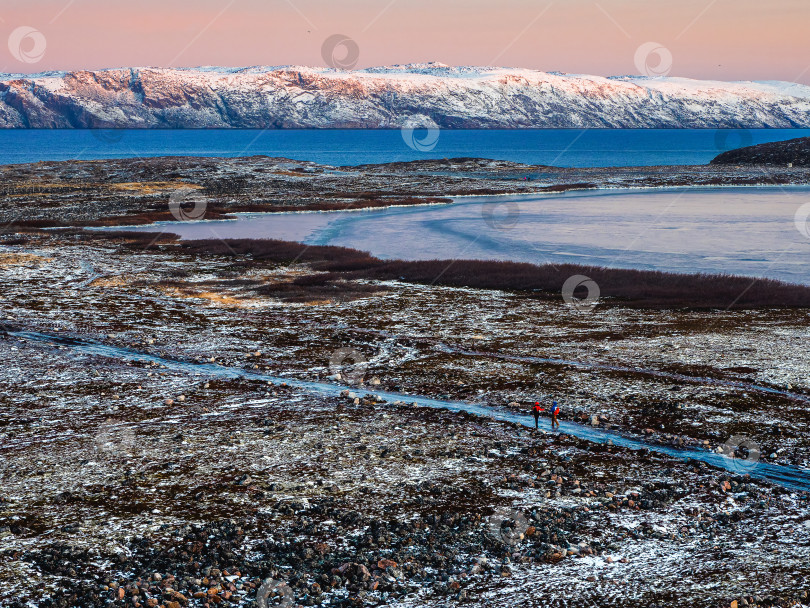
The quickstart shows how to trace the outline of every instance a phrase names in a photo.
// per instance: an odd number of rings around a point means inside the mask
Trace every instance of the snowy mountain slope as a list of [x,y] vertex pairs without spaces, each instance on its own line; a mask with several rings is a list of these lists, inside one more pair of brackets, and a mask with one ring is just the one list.
[[347,71],[293,66],[234,68],[209,67],[178,69],[144,68],[45,73],[36,75],[0,75],[0,127],[78,128],[95,127],[165,128],[231,127],[252,128],[398,128],[406,124],[447,128],[594,127],[622,127],[627,128],[810,127],[810,87],[793,83],[700,81],[681,78],[605,77],[540,72],[526,69],[451,67],[440,64],[414,64]]

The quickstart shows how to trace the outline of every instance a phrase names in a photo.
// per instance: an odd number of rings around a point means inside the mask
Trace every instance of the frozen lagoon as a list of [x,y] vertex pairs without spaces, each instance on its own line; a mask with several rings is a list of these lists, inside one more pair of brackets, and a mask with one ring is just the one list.
[[[489,259],[552,264],[569,263],[685,273],[722,273],[771,278],[810,285],[810,227],[796,217],[810,214],[810,187],[753,187],[662,190],[607,190],[534,195],[460,198],[447,205],[404,207],[358,211],[255,214],[241,214],[234,220],[159,223],[159,229],[178,234],[184,239],[267,238],[298,241],[314,245],[334,245],[362,249],[382,258],[411,260],[432,259]],[[155,232],[155,225],[136,228]]]

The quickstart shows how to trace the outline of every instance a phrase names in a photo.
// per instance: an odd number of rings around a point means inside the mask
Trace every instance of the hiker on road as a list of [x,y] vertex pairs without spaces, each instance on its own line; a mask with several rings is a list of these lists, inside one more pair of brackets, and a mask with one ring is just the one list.
[[552,429],[556,427],[559,428],[560,424],[558,420],[558,416],[560,412],[560,408],[555,400],[553,402],[551,410],[552,424]]
[[535,420],[535,426],[539,431],[539,422],[540,412],[545,411],[540,406],[539,402],[535,402],[535,406],[531,409]]

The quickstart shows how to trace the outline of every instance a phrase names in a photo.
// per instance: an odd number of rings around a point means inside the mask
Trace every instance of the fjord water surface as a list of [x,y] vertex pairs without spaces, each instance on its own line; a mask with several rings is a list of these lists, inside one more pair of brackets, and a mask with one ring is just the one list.
[[413,132],[417,142],[429,141],[431,145],[408,145],[400,130],[254,130],[220,129],[178,130],[174,129],[96,130],[66,129],[30,130],[0,130],[0,164],[15,164],[32,162],[168,156],[197,156],[228,157],[264,155],[338,166],[461,157],[477,157],[539,165],[567,167],[654,166],[705,164],[721,152],[748,145],[810,136],[810,129],[701,130],[697,129],[582,129],[441,130],[433,147],[433,137],[419,131]]

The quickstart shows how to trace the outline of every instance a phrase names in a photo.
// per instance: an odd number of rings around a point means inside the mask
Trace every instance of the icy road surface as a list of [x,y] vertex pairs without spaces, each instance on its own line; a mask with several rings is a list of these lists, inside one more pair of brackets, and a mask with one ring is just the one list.
[[[66,344],[78,351],[102,356],[159,363],[169,368],[227,378],[252,377],[286,384],[312,392],[335,396],[346,388],[341,385],[284,378],[271,375],[211,364],[198,364],[171,360],[130,350],[88,341],[46,335],[33,332],[9,332],[9,334],[23,339],[50,341],[59,344]],[[599,443],[611,442],[616,445],[633,449],[648,449],[679,458],[697,460],[717,467],[736,471],[734,459],[716,453],[652,444],[613,432],[595,429],[567,421],[560,421],[560,431],[580,438]],[[369,391],[360,389],[355,391],[358,395],[377,395],[389,401],[404,401],[423,406],[454,411],[464,411],[474,415],[518,423],[531,427],[530,417],[474,404],[455,401],[444,401],[425,397],[381,391]],[[810,491],[810,471],[798,467],[752,462],[747,472],[753,477],[766,480],[792,490]]]

